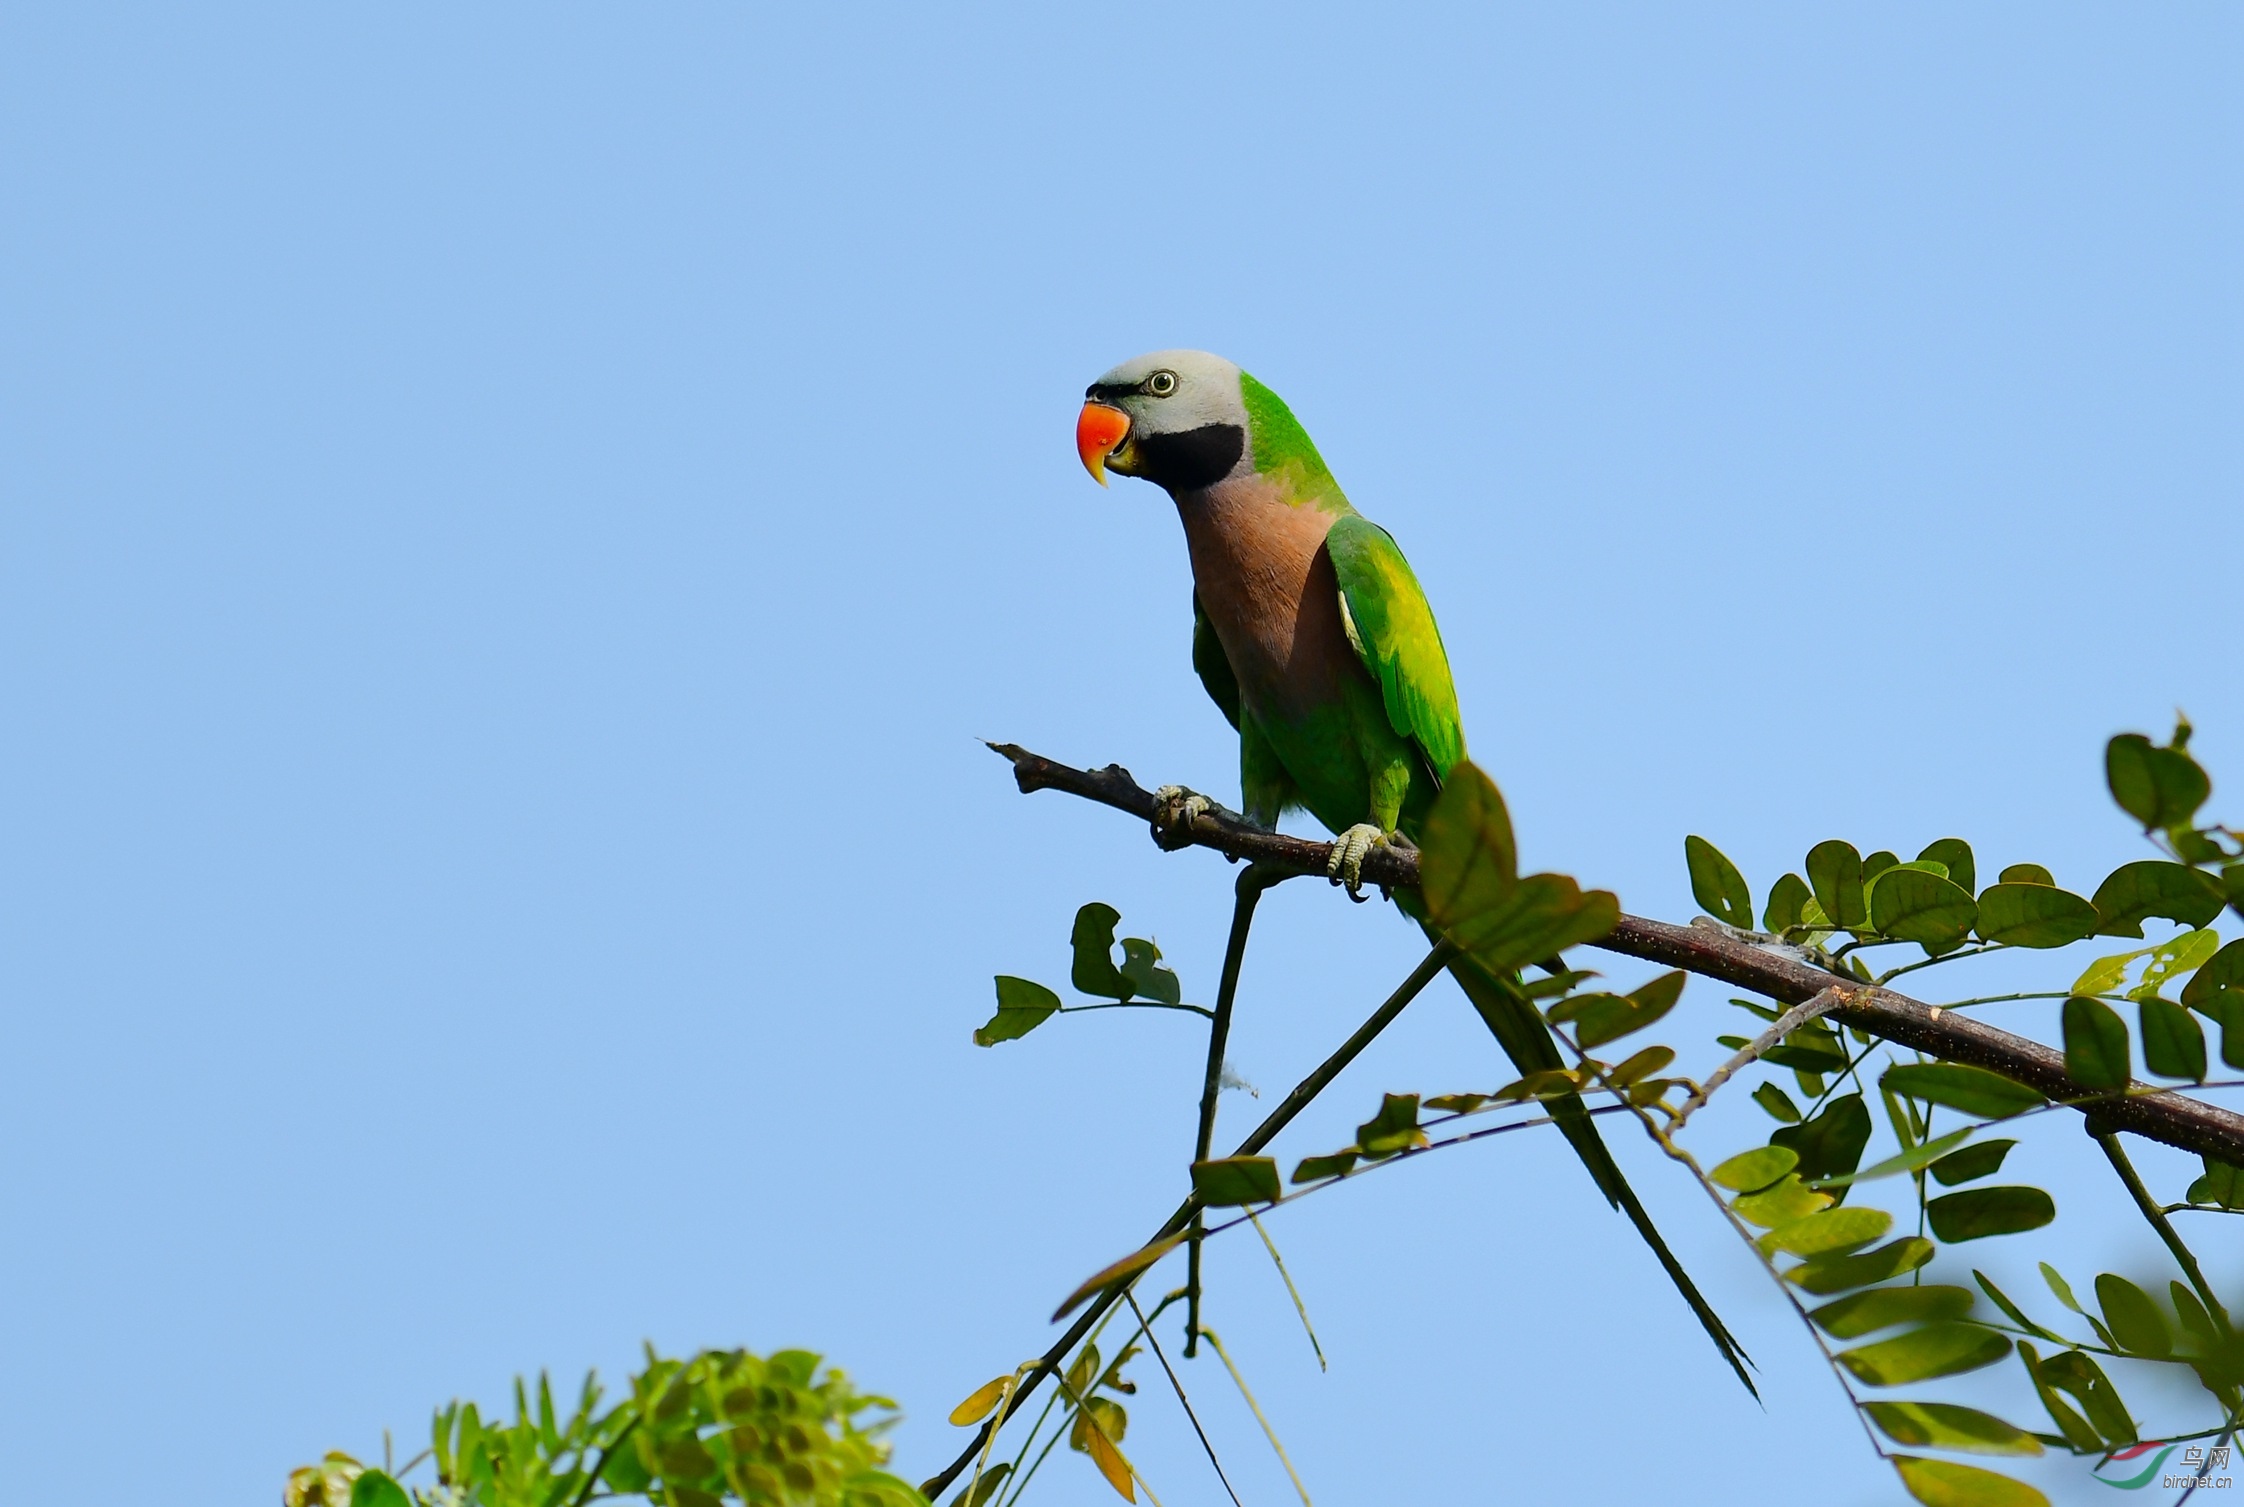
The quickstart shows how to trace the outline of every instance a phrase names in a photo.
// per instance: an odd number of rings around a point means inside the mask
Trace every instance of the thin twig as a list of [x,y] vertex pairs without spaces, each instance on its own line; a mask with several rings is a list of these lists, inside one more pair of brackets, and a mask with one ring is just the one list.
[[[1255,863],[1240,874],[1235,886],[1235,909],[1220,976],[1216,1006],[1212,1016],[1193,1162],[1206,1161],[1211,1151],[1228,1035],[1252,920],[1263,891],[1291,876],[1284,871]],[[1188,1252],[1187,1306],[1185,1358],[1196,1357],[1201,1291],[1200,1215],[1195,1212]]]
[[1162,1351],[1150,1320],[1137,1303],[1134,1294],[1125,1292],[1125,1299],[1140,1321],[1140,1328],[1154,1352],[1222,1485],[1236,1507],[1243,1507],[1186,1395],[1179,1379]]
[[2090,1133],[2103,1150],[2139,1208],[2182,1268],[2208,1311],[2224,1332],[2231,1327],[2229,1316],[2205,1278],[2197,1260],[2149,1192],[2119,1143],[2116,1132],[2103,1128],[2099,1120],[2093,1117],[2088,1122]]
[[596,1463],[583,1484],[570,1500],[570,1507],[581,1507],[589,1500],[613,1454],[638,1427],[643,1416],[635,1413],[619,1433],[603,1447]]
[[1277,1435],[1257,1403],[1239,1370],[1214,1332],[1204,1331],[1205,1336],[1229,1372],[1287,1472],[1305,1507],[1313,1507],[1308,1493]]
[[1798,1028],[1844,1005],[1861,989],[1834,983],[1810,999],[1787,1010],[1760,1035],[1713,1072],[1698,1089],[1681,1104],[1667,1128],[1667,1133],[1672,1135],[1680,1131],[1690,1116],[1706,1104],[1713,1094],[1736,1073],[1752,1063]]

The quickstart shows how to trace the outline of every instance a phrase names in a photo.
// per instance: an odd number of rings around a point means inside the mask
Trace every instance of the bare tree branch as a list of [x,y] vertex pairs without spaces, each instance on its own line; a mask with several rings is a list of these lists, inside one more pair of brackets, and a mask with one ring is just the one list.
[[[1849,1002],[1831,1012],[1832,1019],[1943,1060],[1981,1067],[2026,1085],[2053,1100],[2093,1114],[2098,1125],[2244,1166],[2244,1116],[2170,1089],[2134,1082],[2123,1095],[2092,1089],[2068,1077],[2060,1051],[1969,1017],[1829,970],[1786,952],[1744,939],[1710,923],[1680,926],[1624,914],[1610,935],[1592,945],[1732,984],[1790,1005],[1803,1003],[1837,983],[1849,992]],[[1333,845],[1268,831],[1219,808],[1155,829],[1155,842],[1168,851],[1200,845],[1241,860],[1322,876]],[[1151,824],[1165,813],[1161,803],[1118,764],[1091,771],[1060,764],[1014,745],[988,745],[1011,763],[1021,791],[1060,790],[1129,813]],[[1380,847],[1364,857],[1363,879],[1385,888],[1417,886],[1418,854],[1400,847]]]

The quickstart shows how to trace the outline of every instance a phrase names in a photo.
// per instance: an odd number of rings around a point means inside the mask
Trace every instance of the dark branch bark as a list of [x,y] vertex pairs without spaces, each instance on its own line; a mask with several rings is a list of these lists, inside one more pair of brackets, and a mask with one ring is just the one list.
[[[1836,984],[1855,996],[1830,1017],[1939,1059],[1982,1067],[2031,1087],[2057,1102],[2093,1112],[2099,1124],[2244,1166],[2244,1116],[2171,1090],[2134,1082],[2124,1096],[2084,1087],[2066,1074],[2062,1053],[2030,1039],[1819,966],[1707,925],[1679,926],[1623,914],[1613,932],[1594,946],[1730,983],[1788,1004],[1797,1004]],[[1170,850],[1202,845],[1231,857],[1318,875],[1324,874],[1333,845],[1258,829],[1231,812],[1213,811],[1156,831],[1156,844]],[[1062,765],[1010,744],[989,745],[1011,763],[1022,792],[1054,789],[1110,806],[1153,824],[1162,804],[1118,764],[1091,771]],[[1416,887],[1417,854],[1401,848],[1378,848],[1363,861],[1363,879],[1385,887]]]

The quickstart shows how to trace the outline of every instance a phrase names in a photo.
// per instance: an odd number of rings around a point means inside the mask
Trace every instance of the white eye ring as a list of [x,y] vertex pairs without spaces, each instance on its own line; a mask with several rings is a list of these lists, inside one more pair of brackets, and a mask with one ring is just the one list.
[[1144,383],[1144,390],[1151,395],[1158,397],[1165,397],[1174,393],[1178,385],[1178,379],[1175,373],[1167,370],[1159,370],[1150,375]]

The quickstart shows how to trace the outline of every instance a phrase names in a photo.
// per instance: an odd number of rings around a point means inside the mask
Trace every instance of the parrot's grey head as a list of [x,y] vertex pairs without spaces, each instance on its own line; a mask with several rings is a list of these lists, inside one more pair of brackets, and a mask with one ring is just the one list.
[[1194,350],[1164,350],[1121,363],[1089,386],[1077,429],[1078,454],[1093,477],[1104,485],[1107,470],[1152,481],[1174,494],[1199,490],[1240,472],[1253,470],[1253,438],[1240,367],[1218,356]]

